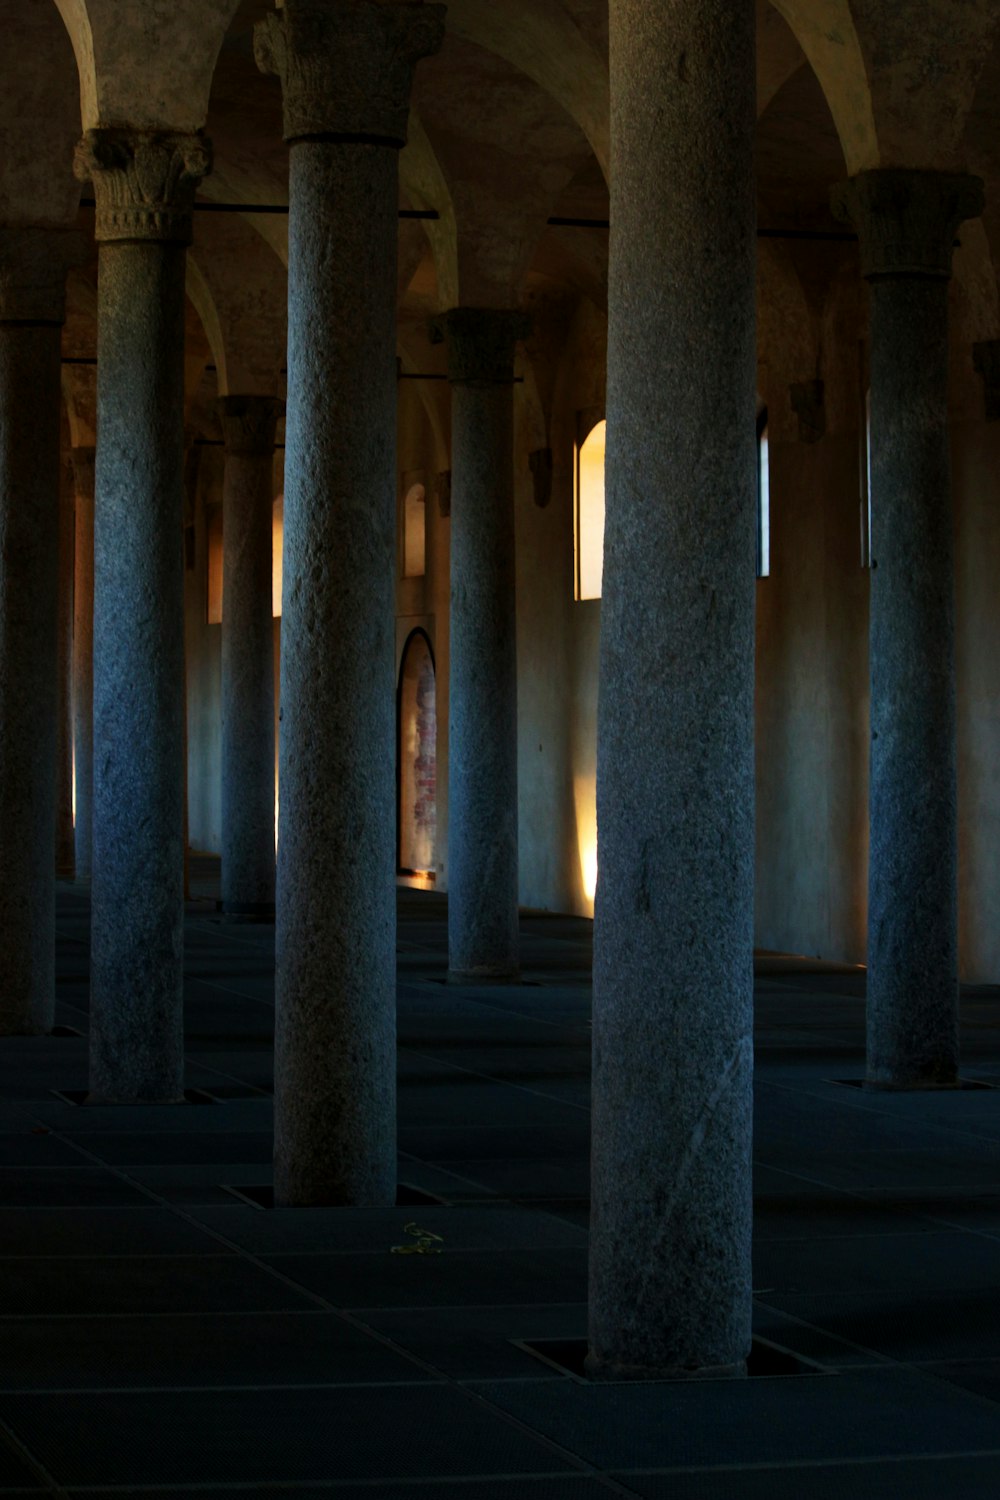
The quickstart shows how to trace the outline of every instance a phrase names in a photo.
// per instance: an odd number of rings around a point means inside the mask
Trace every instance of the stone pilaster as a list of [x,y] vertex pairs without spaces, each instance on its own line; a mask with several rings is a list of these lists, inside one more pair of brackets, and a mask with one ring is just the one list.
[[439,325],[447,340],[449,378],[452,389],[452,466],[449,736],[449,977],[455,982],[510,982],[519,971],[518,909],[517,702],[513,464],[513,390],[515,346],[531,327],[525,314],[515,310],[459,308],[449,312]]
[[231,920],[266,920],[274,918],[275,882],[273,617],[272,608],[273,463],[276,424],[284,405],[271,397],[232,395],[219,399],[218,408],[225,444],[225,469],[223,493],[222,745],[222,911]]
[[207,142],[199,135],[107,129],[88,132],[77,150],[76,171],[94,185],[100,258],[98,324],[98,431],[94,549],[94,726],[91,1062],[91,1098],[125,1103],[179,1100],[183,1093],[182,979],[184,718],[182,554],[185,247],[190,240],[193,193],[211,163]]
[[789,397],[792,410],[798,418],[799,440],[805,444],[812,444],[818,441],[825,435],[826,421],[824,383],[822,380],[815,379],[809,381],[794,383],[789,386]]
[[413,66],[442,43],[442,6],[288,0],[281,13],[259,23],[254,37],[259,65],[281,79],[290,156],[288,381],[285,470],[275,1061],[275,1201],[279,1204],[390,1204],[395,1197],[395,727],[394,716],[395,452],[395,326],[398,176],[397,148],[404,144]]
[[973,345],[973,363],[975,371],[981,376],[983,387],[985,420],[989,422],[1000,420],[1000,340],[979,341]]
[[75,514],[73,656],[74,755],[75,771],[75,871],[77,878],[89,879],[93,872],[93,767],[94,761],[93,714],[94,550],[95,447],[81,446],[73,449],[72,458],[76,497]]
[[64,287],[67,268],[83,258],[77,235],[60,231],[0,228],[0,519],[0,769],[0,1034],[37,1034],[51,1030],[54,1012],[54,864],[56,771],[58,558],[60,489],[60,328],[64,315]]
[[599,857],[594,940],[594,1042],[589,1370],[596,1378],[741,1374],[750,1345],[754,665],[756,352],[755,348],[754,5],[750,0],[617,0],[611,8],[611,220],[607,413],[607,496],[601,628],[597,777]]
[[867,1041],[867,1080],[872,1087],[904,1088],[955,1086],[958,1070],[957,815],[952,514],[947,395],[948,341],[947,292],[955,233],[960,223],[983,210],[982,182],[964,175],[898,170],[864,172],[834,191],[834,207],[860,234],[862,272],[871,285],[871,516],[872,560],[870,618],[871,719]]

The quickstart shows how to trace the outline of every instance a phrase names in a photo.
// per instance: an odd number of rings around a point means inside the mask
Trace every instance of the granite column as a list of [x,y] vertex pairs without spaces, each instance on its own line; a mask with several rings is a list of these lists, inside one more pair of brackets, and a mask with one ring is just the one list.
[[223,503],[222,736],[222,913],[232,920],[269,920],[274,918],[275,884],[274,760],[274,671],[272,587],[273,469],[275,430],[282,404],[270,397],[232,395],[220,399],[218,406],[225,444]]
[[449,979],[459,983],[515,981],[519,968],[518,917],[517,684],[515,596],[515,551],[513,451],[513,391],[515,342],[529,332],[527,315],[513,310],[457,308],[444,319],[452,397],[452,509],[451,532],[448,911]]
[[743,1374],[750,1344],[755,496],[755,36],[753,0],[615,0],[611,8],[612,185],[609,302],[607,495],[601,639],[597,777],[599,860],[595,921],[589,1370],[596,1379]]
[[444,32],[442,6],[288,0],[282,11],[257,25],[258,65],[281,78],[290,163],[288,360],[281,661],[280,816],[276,912],[275,1204],[391,1204],[395,1196],[395,898],[394,879],[395,295],[399,150],[405,142],[412,72],[418,59],[438,49]]
[[184,707],[182,550],[185,249],[190,240],[193,191],[210,166],[207,143],[198,135],[104,129],[88,132],[78,151],[77,170],[94,184],[99,266],[94,632],[94,739],[90,1098],[121,1103],[178,1101],[183,1096],[183,1027],[182,992]]
[[93,685],[95,449],[89,446],[75,447],[72,453],[76,493],[75,528],[73,659],[74,762],[75,770],[75,871],[77,878],[91,878],[93,870]]
[[834,207],[860,234],[863,274],[870,284],[871,384],[871,552],[870,631],[871,734],[867,1019],[867,1081],[869,1086],[894,1089],[953,1087],[958,1081],[957,774],[954,640],[954,574],[947,389],[948,357],[948,289],[955,232],[962,221],[983,211],[982,180],[967,175],[884,168],[862,173],[835,191]]
[[70,455],[64,451],[61,455],[58,554],[57,683],[56,815],[55,838],[55,866],[57,878],[72,879],[74,874],[73,777],[73,719],[72,696],[74,556],[75,509],[73,472]]
[[0,229],[0,533],[3,543],[0,553],[0,1035],[42,1034],[51,1030],[54,1016],[54,947],[58,564],[60,485],[60,330],[64,317],[64,283],[77,238],[68,232],[26,229]]

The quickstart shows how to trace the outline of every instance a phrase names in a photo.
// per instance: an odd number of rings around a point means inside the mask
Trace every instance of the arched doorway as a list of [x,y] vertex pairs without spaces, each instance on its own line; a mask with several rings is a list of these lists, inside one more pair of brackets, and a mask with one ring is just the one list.
[[397,699],[398,874],[422,878],[429,885],[435,879],[436,815],[436,681],[433,654],[429,639],[423,630],[415,629],[404,646],[400,669]]

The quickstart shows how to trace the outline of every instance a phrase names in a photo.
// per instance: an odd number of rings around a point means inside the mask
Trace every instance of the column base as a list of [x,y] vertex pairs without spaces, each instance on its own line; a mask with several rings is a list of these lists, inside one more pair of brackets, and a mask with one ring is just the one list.
[[509,969],[487,969],[460,970],[449,969],[446,978],[448,984],[473,986],[496,985],[518,985],[521,981],[519,968]]
[[656,1367],[622,1365],[600,1358],[589,1351],[584,1362],[584,1372],[591,1381],[599,1382],[679,1381],[747,1378],[746,1359],[730,1364],[704,1366],[695,1368],[674,1366]]
[[939,1080],[931,1079],[921,1079],[913,1081],[896,1081],[865,1078],[861,1085],[864,1091],[883,1092],[954,1091],[963,1089],[965,1085],[957,1075],[952,1078]]

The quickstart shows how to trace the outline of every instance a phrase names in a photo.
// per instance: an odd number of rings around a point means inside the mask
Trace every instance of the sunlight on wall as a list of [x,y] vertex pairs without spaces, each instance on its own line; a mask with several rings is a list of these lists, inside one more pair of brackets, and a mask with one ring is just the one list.
[[577,452],[576,475],[576,596],[578,600],[600,599],[602,588],[605,515],[605,460],[606,420],[596,424]]
[[596,779],[594,775],[574,777],[574,797],[581,882],[584,896],[592,916],[597,880],[598,861],[597,850]]

